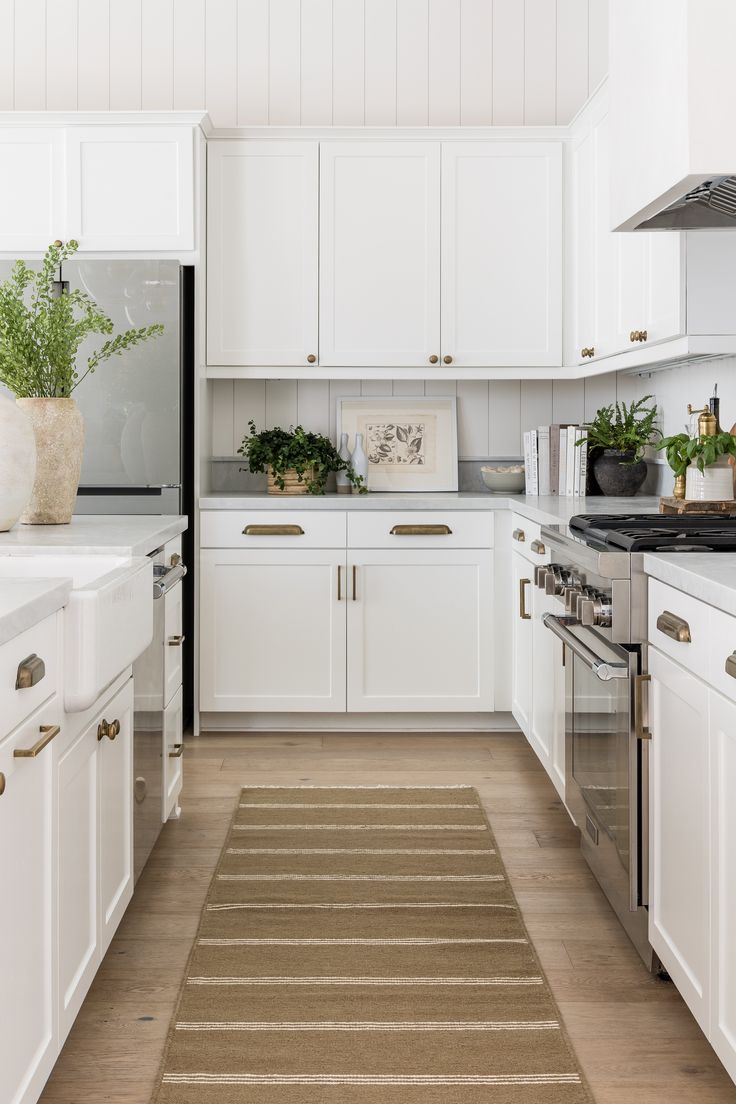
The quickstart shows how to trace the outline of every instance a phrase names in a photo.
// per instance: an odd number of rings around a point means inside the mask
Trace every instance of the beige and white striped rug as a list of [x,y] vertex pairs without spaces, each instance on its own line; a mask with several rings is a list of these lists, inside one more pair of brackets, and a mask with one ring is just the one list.
[[244,788],[210,889],[164,1057],[156,1104],[414,1104],[578,1104],[591,1100],[525,928],[477,794],[471,787],[301,787]]

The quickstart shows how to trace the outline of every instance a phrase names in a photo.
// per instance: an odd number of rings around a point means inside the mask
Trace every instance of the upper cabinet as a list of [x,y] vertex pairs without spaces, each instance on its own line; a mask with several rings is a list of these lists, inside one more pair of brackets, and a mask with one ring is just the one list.
[[329,142],[321,144],[320,205],[320,363],[327,366],[376,365],[401,366],[438,364],[440,351],[440,147],[437,142]]
[[213,141],[208,149],[207,362],[220,365],[308,366],[318,361],[318,183],[319,147],[317,142],[245,141]]
[[43,251],[54,239],[77,239],[83,252],[191,252],[195,247],[194,167],[195,163],[195,130],[191,124],[171,126],[114,124],[76,125],[60,121],[57,126],[8,125],[0,128],[0,252],[19,254]]
[[444,143],[442,147],[442,294],[441,327],[443,363],[464,366],[552,366],[561,364],[562,246],[562,147],[560,142],[524,142],[513,143],[479,142]]

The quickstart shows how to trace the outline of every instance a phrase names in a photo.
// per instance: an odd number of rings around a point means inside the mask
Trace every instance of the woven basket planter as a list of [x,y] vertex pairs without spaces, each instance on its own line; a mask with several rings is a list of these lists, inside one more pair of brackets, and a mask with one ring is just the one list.
[[307,480],[312,480],[314,475],[313,469],[306,469],[301,480],[295,469],[287,469],[283,475],[285,486],[282,491],[275,479],[270,465],[267,469],[267,489],[269,494],[276,495],[304,495],[308,493]]

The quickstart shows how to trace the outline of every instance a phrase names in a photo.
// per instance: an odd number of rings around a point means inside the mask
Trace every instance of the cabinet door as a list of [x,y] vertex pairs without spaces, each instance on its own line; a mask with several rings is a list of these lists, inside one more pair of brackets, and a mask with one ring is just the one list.
[[520,553],[513,552],[512,557],[512,618],[511,637],[513,656],[512,681],[512,713],[519,726],[528,738],[531,732],[533,675],[533,647],[531,591],[533,584],[533,567]]
[[571,346],[566,359],[573,363],[583,363],[588,358],[583,356],[583,349],[601,352],[597,315],[598,243],[597,207],[599,198],[597,183],[597,129],[591,124],[572,144],[570,150],[570,194],[568,202],[568,212],[571,230],[570,251],[572,274],[569,291],[569,306],[565,311],[571,322],[570,329]]
[[736,1081],[736,943],[734,936],[736,929],[736,807],[733,800],[736,787],[736,703],[728,701],[719,694],[710,692],[711,791],[712,897],[711,1031],[710,1041],[732,1078]]
[[442,358],[463,366],[552,366],[561,364],[562,224],[562,143],[473,143],[455,142],[442,145]]
[[0,250],[17,252],[44,251],[56,238],[66,238],[66,215],[64,209],[64,131],[59,129],[9,127],[0,129],[0,240]]
[[631,340],[632,331],[645,330],[647,345],[678,336],[684,332],[685,313],[682,299],[684,292],[684,276],[683,247],[681,235],[674,233],[621,232],[612,234],[612,279],[613,329],[607,336],[606,345],[611,353],[624,352],[639,347],[639,342]]
[[562,648],[559,640],[543,625],[542,618],[546,612],[559,613],[559,600],[532,585],[532,658],[533,686],[529,740],[534,750],[563,799],[565,783],[564,736],[564,670],[562,666]]
[[480,711],[493,709],[493,624],[492,555],[491,551],[363,550],[349,553],[350,594],[348,604],[348,711]]
[[420,366],[438,362],[440,348],[440,148],[438,143],[404,142],[321,143],[320,154],[320,364],[338,366],[363,365]]
[[710,914],[709,909],[710,819],[709,796],[708,690],[704,684],[654,648],[649,648],[651,741],[650,750],[650,877],[649,940],[703,1030],[708,1033],[710,1002],[709,982],[710,962]]
[[133,750],[132,741],[133,719],[133,683],[130,679],[105,709],[104,720],[119,722],[119,731],[113,740],[105,736],[98,740],[99,870],[99,896],[100,954],[104,955],[132,896],[134,883],[133,870],[133,823],[132,819],[133,797]]
[[163,797],[162,820],[166,821],[172,813],[178,814],[178,798],[181,791],[183,778],[183,693],[180,687],[166,708],[163,720]]
[[4,791],[0,796],[0,878],[3,906],[0,915],[0,1077],[0,1099],[8,1104],[35,1104],[57,1056],[57,1041],[54,1023],[56,991],[54,852],[56,834],[53,777],[53,749],[49,745],[34,758],[15,758],[15,751],[32,748],[42,735],[40,725],[52,724],[59,718],[55,698],[0,744],[0,775],[4,781]]
[[180,582],[164,595],[164,702],[169,702],[182,683],[182,648],[186,646],[183,634],[183,610],[182,606],[183,590]]
[[212,365],[307,366],[318,358],[318,144],[314,142],[267,142],[222,141],[208,143],[207,358]]
[[201,554],[201,589],[200,706],[202,710],[233,711],[345,711],[346,593],[345,550],[291,550],[267,548],[242,550],[204,550]]
[[78,239],[82,250],[192,250],[194,246],[194,135],[191,127],[95,127],[70,127],[67,132],[67,172],[68,236]]
[[99,964],[98,899],[98,839],[97,722],[83,731],[61,755],[57,767],[58,835],[58,869],[59,1025],[60,1045],[64,1041],[73,1023]]

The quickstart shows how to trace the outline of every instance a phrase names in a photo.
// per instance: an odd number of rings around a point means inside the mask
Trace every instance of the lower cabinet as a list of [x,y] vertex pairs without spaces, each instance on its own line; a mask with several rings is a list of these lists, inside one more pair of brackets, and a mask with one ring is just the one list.
[[178,813],[178,800],[183,780],[183,691],[180,686],[165,709],[163,721],[163,799],[162,820],[166,821],[173,813]]
[[710,690],[709,698],[710,730],[710,798],[712,851],[711,922],[711,945],[715,950],[713,955],[710,1041],[731,1077],[736,1081],[736,937],[736,805],[733,798],[736,785],[736,703]]
[[59,723],[60,707],[54,697],[0,743],[0,882],[3,904],[0,913],[0,1097],[4,1104],[29,1104],[36,1101],[57,1057],[55,956],[53,952],[56,919],[54,852],[55,816],[52,746],[46,746],[31,757],[27,754],[45,737],[41,727]]
[[527,736],[531,730],[532,700],[532,658],[533,654],[531,597],[533,584],[533,566],[519,552],[513,552],[511,557],[512,561],[512,620],[511,643],[513,651],[512,698],[512,713],[519,726]]
[[544,625],[542,619],[545,613],[559,613],[559,600],[535,586],[532,593],[532,669],[533,687],[531,721],[528,737],[531,744],[563,800],[565,795],[565,679],[561,643]]

